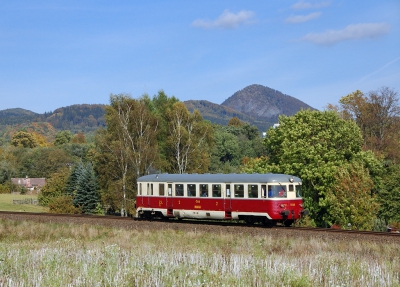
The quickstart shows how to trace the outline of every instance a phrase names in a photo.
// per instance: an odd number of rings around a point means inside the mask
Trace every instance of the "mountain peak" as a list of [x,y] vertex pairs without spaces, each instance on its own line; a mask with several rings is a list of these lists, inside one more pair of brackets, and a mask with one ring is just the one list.
[[235,93],[221,104],[222,105],[236,110],[259,119],[266,119],[274,121],[277,121],[280,114],[293,115],[301,109],[313,109],[312,107],[297,99],[288,95],[286,95],[274,89],[257,84],[252,84]]

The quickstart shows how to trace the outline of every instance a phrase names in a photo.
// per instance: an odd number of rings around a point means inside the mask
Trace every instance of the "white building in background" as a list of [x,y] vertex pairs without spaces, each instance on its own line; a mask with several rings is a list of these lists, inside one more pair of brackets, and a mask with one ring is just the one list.
[[46,179],[44,178],[31,178],[28,177],[24,178],[11,178],[11,180],[13,184],[26,187],[27,189],[31,191],[35,190],[40,191],[40,190],[46,183]]
[[[280,124],[278,123],[276,123],[271,127],[276,128],[280,126]],[[262,132],[262,138],[265,138],[266,136],[266,132]]]

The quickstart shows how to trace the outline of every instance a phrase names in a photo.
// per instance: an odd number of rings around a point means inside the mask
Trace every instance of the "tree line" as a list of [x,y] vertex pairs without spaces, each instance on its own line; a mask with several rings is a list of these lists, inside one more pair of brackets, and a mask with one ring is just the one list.
[[226,125],[213,124],[203,119],[199,111],[190,112],[176,97],[169,97],[162,91],[152,97],[144,95],[137,100],[126,94],[110,95],[110,104],[106,106],[105,127],[97,130],[94,140],[88,144],[83,133],[72,134],[66,130],[58,132],[53,143],[44,143],[40,136],[23,131],[15,133],[9,145],[3,144],[0,150],[0,190],[10,192],[10,177],[46,177],[48,181],[39,196],[39,201],[53,212],[88,213],[119,213],[123,215],[132,214],[136,191],[136,179],[143,174],[164,172],[173,173],[266,172],[287,173],[302,177],[305,206],[310,210],[310,216],[303,219],[302,224],[320,226],[338,225],[367,230],[383,230],[386,225],[400,222],[400,189],[396,183],[400,170],[400,139],[398,94],[387,87],[365,94],[358,90],[342,98],[337,105],[329,104],[325,111],[303,110],[292,116],[279,116],[279,126],[268,130],[264,140],[257,128],[234,118]]

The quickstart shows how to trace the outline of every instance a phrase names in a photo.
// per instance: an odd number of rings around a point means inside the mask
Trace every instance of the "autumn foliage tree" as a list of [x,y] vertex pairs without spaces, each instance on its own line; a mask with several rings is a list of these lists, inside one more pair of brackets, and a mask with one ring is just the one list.
[[381,157],[398,162],[400,158],[400,109],[398,95],[395,91],[386,87],[383,87],[376,91],[372,91],[366,94],[358,90],[340,99],[339,106],[330,105],[329,109],[336,109],[343,118],[354,120],[361,130],[364,143],[364,149],[371,150]]
[[23,131],[19,131],[12,136],[11,143],[13,145],[16,147],[31,148],[38,146],[38,144],[35,137],[34,137],[32,133],[30,133]]

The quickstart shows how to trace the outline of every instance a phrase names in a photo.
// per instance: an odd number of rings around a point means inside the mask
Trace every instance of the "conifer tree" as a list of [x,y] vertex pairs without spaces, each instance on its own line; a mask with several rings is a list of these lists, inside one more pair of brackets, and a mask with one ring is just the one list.
[[73,201],[74,206],[81,208],[83,213],[93,213],[95,210],[100,200],[98,189],[96,176],[95,176],[92,165],[89,162],[84,168],[82,173],[78,175],[77,186],[76,194]]
[[65,192],[67,195],[74,196],[76,193],[78,185],[78,180],[79,176],[83,173],[84,169],[84,166],[82,162],[79,162],[78,164],[74,166],[70,175],[67,180],[66,185]]

